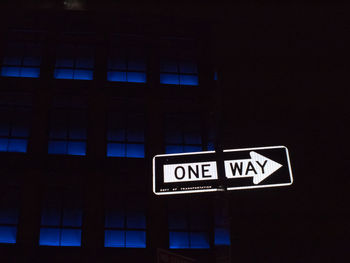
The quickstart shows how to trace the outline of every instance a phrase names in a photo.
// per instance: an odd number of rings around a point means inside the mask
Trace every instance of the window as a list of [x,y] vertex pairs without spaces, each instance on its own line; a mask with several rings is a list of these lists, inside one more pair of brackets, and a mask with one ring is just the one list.
[[0,243],[16,243],[17,237],[18,220],[19,212],[19,191],[17,187],[11,185],[1,184],[0,187]]
[[29,135],[31,113],[30,103],[28,99],[18,94],[12,95],[1,94],[0,103],[0,152],[17,152],[26,153]]
[[79,44],[62,44],[58,46],[56,64],[54,74],[55,79],[64,79],[87,80],[93,80],[94,56],[94,50],[92,46]]
[[81,198],[81,193],[78,189],[70,188],[50,187],[44,195],[42,209],[39,245],[52,246],[81,246],[82,209]]
[[167,115],[165,121],[165,153],[172,153],[195,152],[203,150],[202,143],[201,129],[200,120],[200,116],[188,114],[178,115]]
[[231,244],[230,237],[230,220],[228,212],[229,208],[228,207],[227,201],[225,202],[219,202],[227,205],[220,204],[215,206],[215,215],[214,220],[215,224],[214,239],[214,244],[217,246],[228,246]]
[[49,135],[48,154],[62,154],[73,155],[86,156],[87,125],[87,115],[84,109],[58,109],[56,108],[52,110],[50,118],[50,130]]
[[8,43],[5,50],[1,68],[1,76],[10,77],[17,77],[38,78],[40,75],[41,53],[41,44],[37,42],[25,41],[14,41]]
[[146,248],[146,233],[145,210],[145,206],[141,197],[136,194],[126,194],[119,192],[108,191],[106,195],[105,233],[105,247],[143,248]]
[[161,59],[160,66],[160,83],[162,84],[185,85],[198,86],[198,73],[196,61],[188,59],[187,60],[183,59],[179,59],[169,58],[167,59]]
[[145,83],[146,81],[146,62],[143,54],[139,50],[135,49],[112,48],[110,54],[108,61],[108,67],[107,80],[110,81],[122,82]]
[[169,249],[205,249],[209,248],[209,217],[206,211],[204,206],[198,202],[193,200],[189,200],[186,202],[178,203],[175,201],[169,202],[168,224],[169,230]]
[[129,113],[110,112],[108,116],[108,123],[107,146],[107,157],[123,157],[144,158],[144,115],[141,114]]

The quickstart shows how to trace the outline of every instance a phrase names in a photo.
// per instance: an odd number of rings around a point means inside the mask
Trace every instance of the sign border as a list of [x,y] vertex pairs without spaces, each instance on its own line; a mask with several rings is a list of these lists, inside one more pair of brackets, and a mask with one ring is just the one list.
[[[259,188],[265,188],[285,186],[292,185],[293,183],[293,178],[288,147],[281,145],[279,146],[275,146],[257,147],[249,148],[231,149],[223,150],[223,152],[234,152],[254,150],[278,149],[283,148],[286,152],[290,181],[289,183],[285,183],[268,185],[245,186],[239,187],[228,187],[225,191],[239,190]],[[175,156],[194,155],[212,153],[216,153],[216,151],[202,151],[200,152],[183,153],[167,154],[161,154],[153,156],[152,165],[153,163],[152,172],[152,184],[153,184],[152,188],[154,195],[170,195],[191,193],[208,192],[221,192],[222,190],[217,188],[215,189],[211,189],[193,190],[187,191],[165,192],[155,192],[155,158],[158,157]]]

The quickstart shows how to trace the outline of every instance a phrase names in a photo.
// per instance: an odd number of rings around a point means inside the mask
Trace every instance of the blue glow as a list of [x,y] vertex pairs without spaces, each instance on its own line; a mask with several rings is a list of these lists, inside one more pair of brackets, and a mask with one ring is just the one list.
[[182,137],[182,133],[178,130],[175,128],[173,129],[169,128],[171,129],[167,129],[165,140],[168,143],[182,143],[183,138]]
[[81,230],[79,229],[70,229],[50,228],[46,228],[44,227],[40,229],[40,232],[39,245],[52,246],[81,246]]
[[40,68],[28,67],[22,67],[21,70],[20,77],[24,77],[37,78],[40,76]]
[[68,150],[67,154],[70,155],[74,155],[85,156],[86,154],[86,142],[81,142],[69,141],[68,144]]
[[197,86],[198,84],[198,76],[196,75],[180,75],[180,85],[190,85]]
[[0,243],[5,243],[12,244],[16,243],[17,229],[17,227],[13,226],[0,226]]
[[[128,141],[139,142],[143,142],[144,140],[144,133],[142,128],[140,127],[132,127],[128,129],[127,135]],[[137,123],[132,123],[135,124]]]
[[207,150],[211,151],[215,150],[215,147],[213,142],[208,142],[207,146]]
[[202,151],[202,146],[186,145],[184,145],[183,153],[184,152],[197,152]]
[[54,78],[57,79],[73,79],[73,69],[61,69],[57,68],[59,69],[55,69],[54,74]]
[[52,246],[59,246],[60,244],[60,229],[58,228],[41,228],[40,230],[39,245]]
[[62,225],[65,226],[77,227],[81,227],[82,223],[82,211],[79,209],[65,209],[63,214],[63,218]]
[[79,229],[61,229],[62,233],[61,234],[61,246],[81,246],[81,230]]
[[124,228],[125,226],[125,214],[121,211],[108,211],[105,217],[105,227],[112,228]]
[[183,151],[183,146],[181,145],[166,145],[165,149],[165,153],[169,154],[174,153],[182,153]]
[[125,247],[125,231],[117,230],[105,230],[105,244],[104,242],[105,247]]
[[5,209],[3,207],[0,211],[0,224],[17,224],[18,222],[18,209],[14,208],[9,208]]
[[[9,125],[8,123],[0,122],[0,136],[9,136]],[[1,117],[3,117],[2,115]]]
[[161,73],[160,76],[160,83],[163,84],[172,84],[179,85],[180,81],[179,83],[179,75],[177,74],[167,74]]
[[194,249],[206,249],[210,247],[209,244],[209,239],[208,234],[207,234],[204,232],[191,232],[190,235],[190,247]]
[[9,67],[3,66],[1,70],[1,76],[14,77],[20,77],[20,67]]
[[187,232],[171,232],[173,231],[169,232],[169,248],[172,249],[179,249],[190,248],[189,241],[189,233]]
[[137,72],[127,72],[127,82],[140,83],[146,83],[146,75],[145,73]]
[[229,245],[231,244],[230,239],[230,233],[228,229],[224,228],[215,228],[215,236],[214,241],[215,245]]
[[127,218],[127,228],[144,229],[146,228],[146,225],[144,213],[140,212],[129,212]]
[[19,56],[6,56],[5,58],[4,56],[3,63],[5,65],[10,65],[17,66],[21,65],[21,57]]
[[27,139],[9,139],[8,150],[8,152],[19,152],[23,153],[27,152]]
[[14,77],[21,77],[38,78],[40,75],[40,69],[38,68],[30,67],[9,67],[3,66],[1,72],[1,76]]
[[74,79],[85,80],[92,80],[93,78],[93,71],[91,70],[80,70],[76,69],[74,72]]
[[214,75],[214,80],[218,80],[218,74],[215,70]]
[[146,246],[146,235],[145,231],[126,231],[126,242],[125,246],[131,248],[145,248]]
[[60,225],[60,218],[61,212],[59,208],[49,207],[45,207],[42,212],[41,219],[41,224],[43,225],[52,226],[56,226]]
[[107,146],[107,156],[110,157],[125,157],[125,144],[117,143],[108,143]]
[[0,138],[0,152],[7,152],[8,148],[8,139],[6,138]]
[[48,144],[48,153],[51,154],[66,154],[67,152],[67,141],[52,141],[50,140]]
[[144,145],[142,144],[127,144],[126,147],[127,145],[126,153],[126,157],[140,158],[144,158]]
[[142,83],[146,83],[146,73],[140,72],[129,72],[113,71],[109,71],[107,74],[107,81],[122,82]]

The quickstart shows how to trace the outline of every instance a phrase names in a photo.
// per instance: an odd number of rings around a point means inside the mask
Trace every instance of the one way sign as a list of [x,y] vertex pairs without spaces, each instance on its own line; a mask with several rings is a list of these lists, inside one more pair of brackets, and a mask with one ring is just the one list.
[[248,148],[243,149],[225,150],[219,155],[214,151],[179,154],[172,154],[158,155],[153,158],[153,192],[158,195],[191,193],[198,192],[209,192],[222,190],[224,188],[228,190],[234,190],[255,188],[272,187],[291,185],[293,181],[288,149],[283,146],[274,146],[270,147]]

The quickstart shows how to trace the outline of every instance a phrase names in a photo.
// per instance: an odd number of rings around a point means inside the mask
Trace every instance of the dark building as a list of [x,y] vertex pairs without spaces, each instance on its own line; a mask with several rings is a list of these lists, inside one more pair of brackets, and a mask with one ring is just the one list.
[[[347,134],[342,122],[349,119],[349,112],[344,106],[350,92],[340,92],[346,78],[342,75],[346,68],[337,59],[344,49],[331,49],[349,41],[341,38],[347,20],[341,7],[288,5],[283,6],[211,4],[200,7],[194,4],[152,5],[111,1],[40,1],[34,3],[5,1],[1,8],[0,75],[0,262],[157,262],[157,250],[162,249],[203,262],[330,262],[342,259],[349,233],[347,218],[349,210],[345,203],[345,184],[332,189],[329,174],[346,175],[346,165],[327,166],[327,162],[344,156],[347,143],[335,144],[329,137],[340,139]],[[268,146],[284,145],[289,148],[295,183],[288,187],[180,195],[156,196],[152,191],[152,159],[156,154],[193,152]],[[333,24],[322,23],[327,20],[338,19]],[[335,91],[334,97],[329,95],[329,86]],[[328,158],[329,150],[337,155]]]

